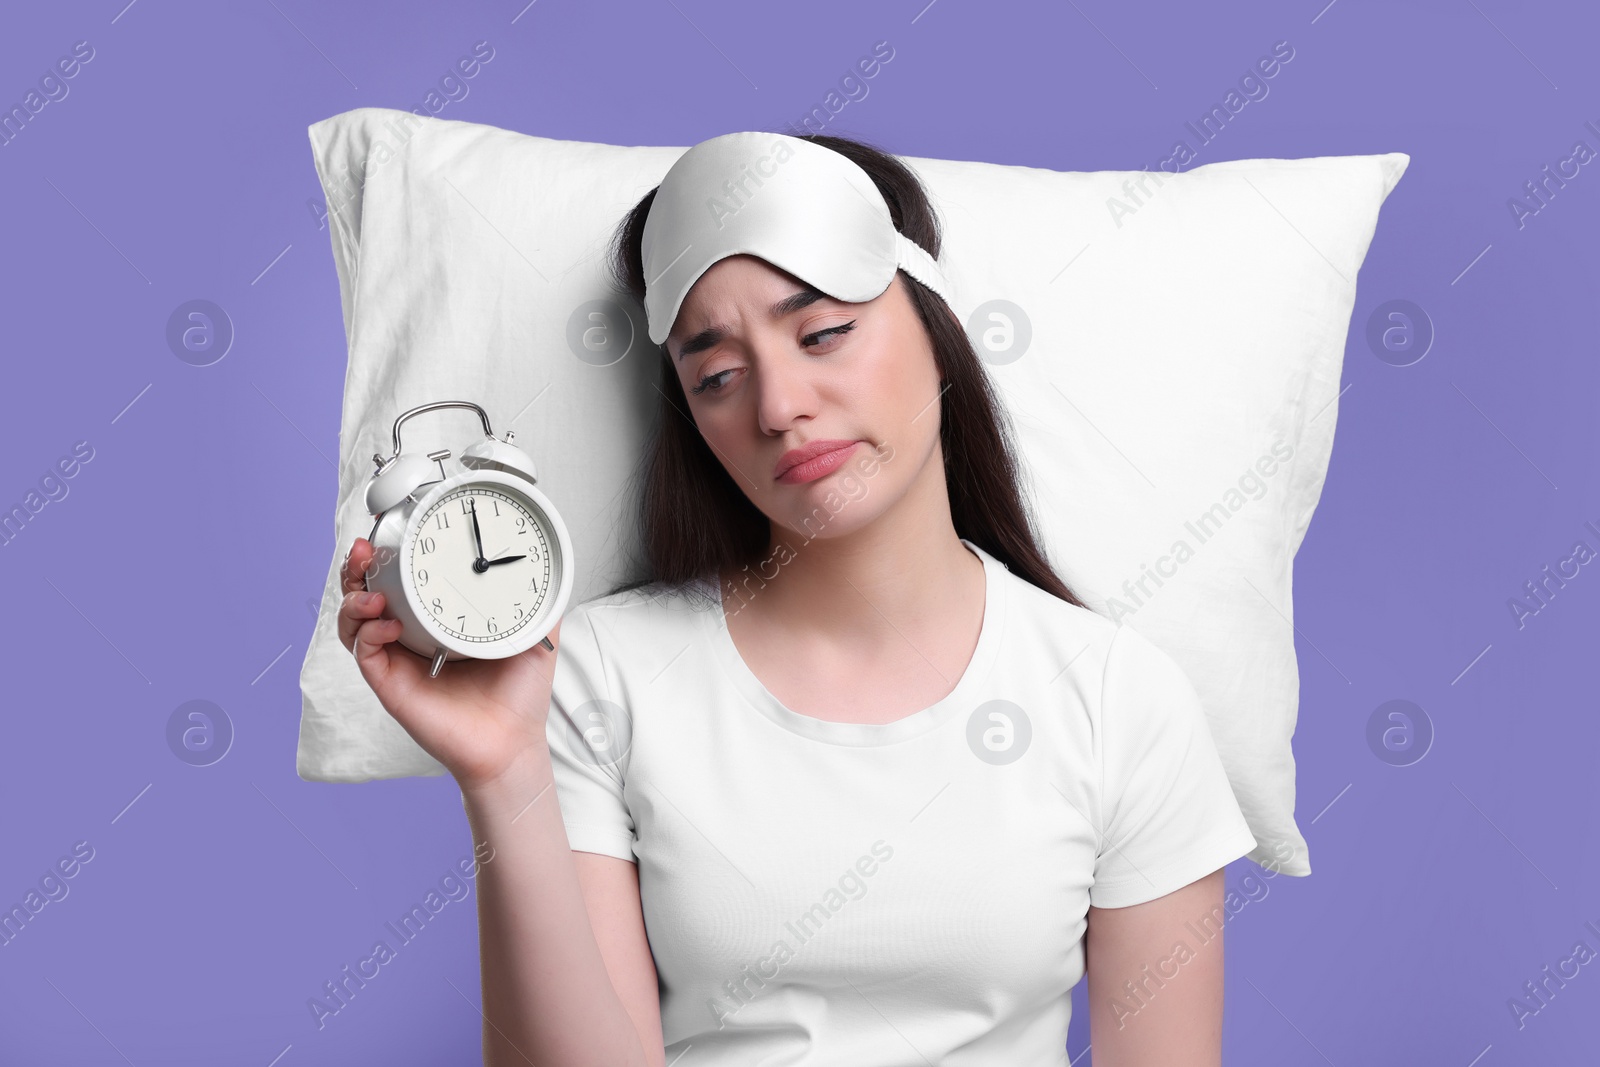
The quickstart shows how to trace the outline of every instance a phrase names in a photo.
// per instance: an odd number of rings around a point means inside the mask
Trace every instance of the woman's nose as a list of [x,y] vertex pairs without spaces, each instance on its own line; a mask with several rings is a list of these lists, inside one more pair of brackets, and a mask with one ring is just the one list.
[[758,354],[755,386],[757,391],[758,415],[762,430],[767,433],[779,433],[793,425],[796,418],[816,416],[818,403],[815,376],[819,369],[803,352],[783,350],[769,347],[768,351]]

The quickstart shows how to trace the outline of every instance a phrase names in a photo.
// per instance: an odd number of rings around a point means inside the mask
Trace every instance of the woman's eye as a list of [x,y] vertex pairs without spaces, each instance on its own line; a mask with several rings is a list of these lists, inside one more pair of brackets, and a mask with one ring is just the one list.
[[[800,339],[803,346],[810,347],[836,336],[841,336],[855,328],[856,320],[852,320],[848,323],[807,334]],[[713,393],[722,391],[725,378],[735,372],[731,369],[703,377],[690,391],[694,396],[709,392]]]
[[[701,378],[700,383],[691,389],[691,393],[697,395],[706,392],[709,388],[712,393],[721,390],[722,384],[717,381],[732,373],[731,369]],[[710,383],[718,382],[715,388],[710,388]]]
[[802,344],[809,346],[815,343],[817,339],[825,339],[837,335],[842,335],[854,329],[857,320],[851,320],[850,322],[809,334],[802,338]]

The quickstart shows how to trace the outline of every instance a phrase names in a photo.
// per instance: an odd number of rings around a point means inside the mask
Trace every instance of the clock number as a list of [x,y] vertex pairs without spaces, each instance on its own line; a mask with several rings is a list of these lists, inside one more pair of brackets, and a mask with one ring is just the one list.
[[437,523],[436,528],[442,530],[449,529],[448,516],[446,512],[441,508],[436,514]]
[[425,569],[421,569],[415,572],[416,583],[419,588],[427,586],[429,578],[429,572]]
[[432,602],[432,608],[435,614],[442,614],[442,604],[440,598],[436,597]]
[[518,622],[522,619],[524,614],[520,606],[520,602],[514,602],[513,606],[516,610],[515,618]]
[[525,527],[526,519],[520,515],[516,519],[516,533],[520,535],[528,533]]
[[462,500],[463,508],[463,515],[471,514],[475,507],[473,500],[470,496],[463,496]]
[[493,617],[488,617],[487,622],[487,632],[492,634],[496,632],[496,626]]
[[535,543],[528,548],[528,557],[531,561],[536,563],[540,561],[539,550],[539,546]]
[[458,618],[460,624],[457,629],[461,633],[465,633],[465,615],[460,615]]
[[494,513],[495,517],[500,517],[500,514],[498,510],[498,501],[492,498],[491,497],[491,502],[494,507]]
[[435,548],[435,543],[432,537],[425,536],[420,539],[421,554],[431,554]]

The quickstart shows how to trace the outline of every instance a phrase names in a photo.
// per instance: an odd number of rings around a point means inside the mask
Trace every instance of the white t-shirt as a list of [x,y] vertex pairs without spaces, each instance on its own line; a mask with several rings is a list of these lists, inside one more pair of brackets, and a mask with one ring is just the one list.
[[793,712],[769,693],[738,654],[717,601],[643,588],[597,598],[569,610],[563,622],[548,729],[559,804],[571,848],[637,861],[644,920],[658,973],[667,1061],[695,1067],[901,1067],[918,1064],[1042,1067],[1064,1064],[1072,990],[1083,975],[1087,907],[1131,906],[1177,890],[1256,847],[1226,777],[1195,689],[1176,662],[1133,629],[1056,598],[1013,574],[989,553],[962,539],[985,563],[985,612],[975,654],[953,691],[930,707],[885,725],[832,722]]

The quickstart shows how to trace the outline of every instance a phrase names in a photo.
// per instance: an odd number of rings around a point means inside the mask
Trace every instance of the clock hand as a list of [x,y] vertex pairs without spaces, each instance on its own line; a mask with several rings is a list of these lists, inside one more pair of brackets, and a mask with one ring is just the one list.
[[469,497],[469,508],[472,519],[473,534],[477,550],[477,557],[475,561],[475,568],[480,570],[486,563],[481,541],[481,535],[475,509],[475,498]]
[[[511,562],[525,557],[521,555],[516,555],[512,556],[498,556],[495,560],[486,561],[486,566]],[[507,550],[502,548],[501,553]]]

